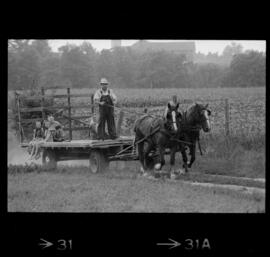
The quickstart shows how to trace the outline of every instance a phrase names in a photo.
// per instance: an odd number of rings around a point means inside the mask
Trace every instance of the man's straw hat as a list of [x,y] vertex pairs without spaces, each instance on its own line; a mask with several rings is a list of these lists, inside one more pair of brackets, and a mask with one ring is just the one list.
[[108,82],[106,78],[102,78],[101,77],[100,84],[108,84]]

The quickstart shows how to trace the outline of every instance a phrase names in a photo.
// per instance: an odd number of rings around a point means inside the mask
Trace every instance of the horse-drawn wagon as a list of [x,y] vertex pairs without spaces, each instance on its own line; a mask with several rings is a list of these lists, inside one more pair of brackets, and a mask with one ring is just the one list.
[[[156,128],[152,126],[154,123],[151,115],[146,115],[148,121],[145,122],[146,130],[134,127],[136,136],[120,136],[121,132],[121,125],[123,118],[123,112],[120,111],[119,117],[117,123],[117,128],[118,138],[114,139],[100,140],[91,139],[73,140],[72,132],[78,130],[88,130],[90,133],[91,124],[80,120],[94,116],[94,107],[93,94],[70,94],[70,90],[68,87],[67,94],[57,95],[45,95],[43,88],[40,95],[29,97],[40,100],[40,106],[32,108],[21,108],[20,104],[21,100],[21,96],[15,92],[15,96],[17,109],[18,125],[20,133],[20,142],[22,147],[28,147],[29,142],[25,142],[24,132],[24,124],[38,120],[45,120],[47,112],[51,112],[54,116],[58,115],[68,121],[68,126],[64,129],[69,131],[69,139],[62,142],[43,142],[41,145],[43,165],[55,168],[58,161],[89,159],[90,166],[90,170],[95,173],[105,170],[109,165],[110,161],[117,161],[140,160],[142,167],[142,172],[149,168],[152,169],[156,161],[156,155],[159,160],[154,169],[161,169],[165,162],[164,158],[164,154],[171,154],[170,171],[174,171],[175,153],[180,150],[183,158],[183,165],[186,173],[188,168],[190,168],[195,159],[196,140],[199,144],[199,133],[202,128],[204,132],[210,132],[210,124],[209,117],[212,113],[207,109],[208,105],[194,104],[182,114],[178,113],[177,109],[171,108],[165,119],[159,117],[157,121],[161,123]],[[45,106],[45,98],[67,98],[67,105],[53,106]],[[89,97],[90,101],[90,105],[83,104],[75,106],[71,105],[71,97]],[[86,108],[90,111],[90,115],[82,116],[71,116],[71,109]],[[30,113],[34,111],[35,113],[40,112],[40,116],[35,118],[23,117],[22,113]],[[189,162],[186,155],[186,145],[190,148],[191,161]],[[71,122],[74,121],[84,124],[84,127],[74,127]],[[68,112],[68,116],[63,114],[64,110]],[[179,114],[182,118],[177,118]],[[171,135],[170,131],[174,132]]]
[[[20,132],[20,145],[25,148],[29,146],[29,139],[25,135],[26,125],[32,124],[34,121],[45,119],[47,113],[52,113],[59,117],[64,118],[68,121],[68,127],[63,128],[69,132],[68,134],[69,138],[62,142],[45,142],[41,144],[41,156],[43,165],[52,168],[57,168],[57,162],[71,160],[89,160],[90,169],[93,173],[100,172],[106,169],[111,161],[121,161],[134,160],[138,159],[134,145],[134,136],[120,136],[116,139],[98,140],[93,139],[73,140],[72,135],[72,131],[85,130],[90,130],[89,124],[80,120],[94,116],[94,111],[93,94],[75,94],[71,95],[69,89],[67,89],[67,94],[57,95],[46,95],[44,90],[42,89],[40,95],[27,97],[30,99],[40,100],[40,106],[30,107],[26,108],[22,106],[22,99],[26,100],[26,97],[15,91],[15,99],[17,111],[17,116],[18,128]],[[49,98],[67,98],[67,105],[55,107],[53,106],[44,106],[45,99]],[[90,105],[71,106],[70,98],[75,97],[86,97],[89,96]],[[71,116],[71,112],[72,108],[89,108],[90,115],[80,116]],[[121,131],[121,125],[123,114],[120,112],[117,125],[117,130],[119,134]],[[72,121],[76,121],[85,125],[82,127],[75,127],[72,125]],[[26,116],[22,115],[26,113],[28,114],[35,113],[35,118],[29,118],[29,115]],[[63,110],[67,110],[68,114],[63,116]],[[41,112],[39,116],[37,116],[37,112]]]

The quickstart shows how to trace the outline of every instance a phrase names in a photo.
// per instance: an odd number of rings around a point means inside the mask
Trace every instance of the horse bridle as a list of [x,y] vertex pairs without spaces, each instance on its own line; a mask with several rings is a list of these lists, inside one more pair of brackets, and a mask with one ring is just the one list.
[[[169,125],[173,124],[171,125],[175,124],[178,125],[177,122],[177,116],[175,121],[171,121],[166,118],[168,117],[165,117],[165,120],[166,124],[171,124]],[[176,111],[175,111],[176,113],[178,112]],[[182,115],[179,113],[178,113],[178,114]],[[167,115],[168,115],[168,114],[167,113]]]

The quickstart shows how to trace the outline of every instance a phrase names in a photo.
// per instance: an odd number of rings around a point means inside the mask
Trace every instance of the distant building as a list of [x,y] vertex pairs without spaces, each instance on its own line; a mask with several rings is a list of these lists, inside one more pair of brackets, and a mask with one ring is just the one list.
[[121,47],[121,40],[111,40],[111,48],[120,47]]
[[193,62],[195,53],[195,42],[149,42],[145,40],[139,40],[139,41],[132,45],[130,49],[136,50],[141,52],[152,51],[168,51],[177,54],[185,55],[188,62]]

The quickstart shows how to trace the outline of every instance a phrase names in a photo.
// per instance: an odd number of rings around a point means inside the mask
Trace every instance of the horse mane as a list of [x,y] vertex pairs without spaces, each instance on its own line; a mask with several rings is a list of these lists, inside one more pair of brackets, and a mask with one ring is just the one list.
[[196,104],[194,103],[188,107],[183,113],[186,120],[187,116],[188,116],[193,112],[196,106]]
[[184,120],[185,123],[189,123],[191,122],[192,124],[192,120],[189,119],[192,118],[193,118],[193,112],[195,112],[195,108],[198,106],[198,107],[202,107],[202,105],[197,103],[193,103],[193,104],[189,106],[186,110],[186,111],[183,112]]

